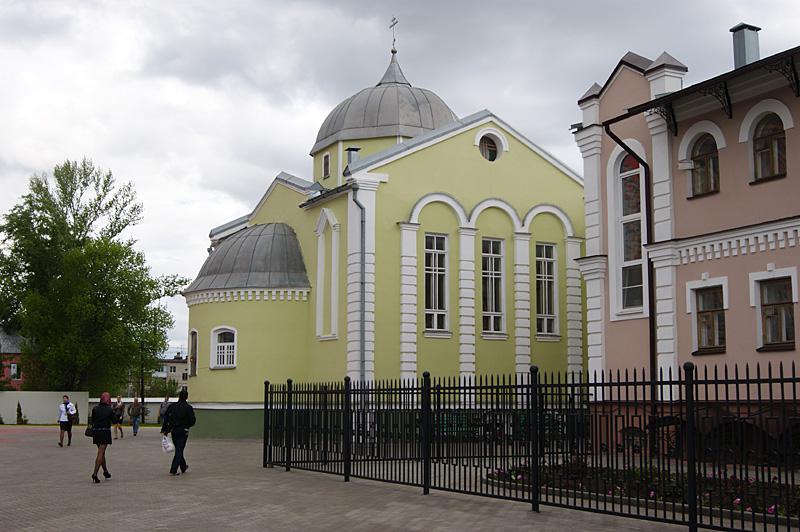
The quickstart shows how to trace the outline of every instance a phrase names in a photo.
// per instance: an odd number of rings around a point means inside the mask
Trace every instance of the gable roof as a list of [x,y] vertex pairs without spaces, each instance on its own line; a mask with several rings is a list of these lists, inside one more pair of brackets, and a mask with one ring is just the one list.
[[315,182],[309,181],[285,172],[280,172],[274,179],[253,210],[247,214],[218,226],[211,229],[209,233],[209,237],[212,241],[224,238],[246,227],[253,215],[258,211],[277,185],[282,185],[301,194],[309,195],[317,191],[323,191],[324,187]]
[[357,161],[345,168],[344,175],[349,176],[361,171],[368,171],[447,139],[466,130],[487,122],[493,121],[548,162],[566,174],[583,187],[583,181],[582,177],[557,158],[527,138],[498,117],[488,110],[483,110],[457,120],[440,128],[407,140]]

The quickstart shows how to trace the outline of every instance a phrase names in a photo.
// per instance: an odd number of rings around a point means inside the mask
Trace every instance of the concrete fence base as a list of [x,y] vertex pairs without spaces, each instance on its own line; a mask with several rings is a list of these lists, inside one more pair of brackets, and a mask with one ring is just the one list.
[[23,417],[27,419],[29,424],[54,424],[58,422],[59,406],[63,401],[62,396],[66,394],[77,408],[79,416],[79,423],[85,424],[89,414],[88,399],[88,391],[1,391],[0,396],[0,414],[5,424],[17,424],[17,403],[21,406]]

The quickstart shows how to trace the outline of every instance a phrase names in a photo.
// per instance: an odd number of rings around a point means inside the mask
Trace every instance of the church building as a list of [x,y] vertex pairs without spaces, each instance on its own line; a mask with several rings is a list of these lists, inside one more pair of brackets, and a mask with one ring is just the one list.
[[577,370],[584,366],[582,288],[577,260],[581,255],[584,230],[582,178],[487,109],[459,119],[437,93],[410,85],[392,49],[390,64],[376,85],[365,88],[337,105],[323,122],[311,151],[313,170],[308,180],[281,172],[248,214],[210,230],[211,252],[193,283],[183,292],[189,309],[190,392],[198,415],[197,433],[208,435],[259,435],[264,382],[353,379],[416,379],[427,369],[432,375],[458,377],[526,372],[532,363],[547,371]]

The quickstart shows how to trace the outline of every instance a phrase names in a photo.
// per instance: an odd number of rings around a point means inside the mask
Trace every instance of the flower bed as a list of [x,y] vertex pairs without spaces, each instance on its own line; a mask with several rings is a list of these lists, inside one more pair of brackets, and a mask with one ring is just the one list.
[[[540,468],[540,483],[543,490],[551,488],[605,496],[610,498],[651,500],[655,502],[687,504],[685,475],[671,474],[656,469],[592,467],[579,462],[549,465]],[[738,478],[734,475],[723,477],[697,475],[697,487],[701,508],[726,510],[744,514],[761,513],[776,516],[798,516],[800,512],[800,485],[782,484],[777,477],[763,480],[754,477]],[[528,466],[524,463],[509,469],[490,470],[486,477],[489,481],[501,482],[511,486],[517,485],[526,486],[530,483]]]

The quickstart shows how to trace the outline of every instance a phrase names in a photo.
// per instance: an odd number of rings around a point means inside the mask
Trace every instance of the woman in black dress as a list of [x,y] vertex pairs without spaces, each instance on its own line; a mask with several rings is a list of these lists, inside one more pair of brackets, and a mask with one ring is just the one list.
[[107,467],[105,454],[107,446],[112,444],[111,428],[114,418],[114,412],[111,406],[111,398],[109,392],[102,392],[99,404],[92,409],[91,421],[93,430],[92,438],[94,443],[98,448],[94,466],[94,471],[92,475],[92,479],[95,484],[100,482],[97,474],[101,466],[103,470],[103,475],[106,479],[110,479],[111,475]]

